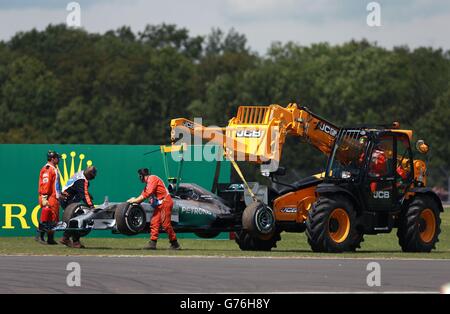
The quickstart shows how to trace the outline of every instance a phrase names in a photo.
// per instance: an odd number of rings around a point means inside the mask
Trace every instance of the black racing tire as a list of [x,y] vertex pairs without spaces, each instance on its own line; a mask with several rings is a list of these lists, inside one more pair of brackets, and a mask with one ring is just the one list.
[[262,240],[268,240],[273,238],[276,229],[275,222],[275,218],[273,212],[269,207],[264,204],[260,202],[254,202],[246,207],[242,215],[242,224],[243,230],[252,235],[253,238],[258,238]]
[[221,232],[219,231],[197,231],[199,232],[194,232],[195,235],[201,238],[206,239],[212,239],[217,237]]
[[122,234],[130,236],[133,236],[143,232],[145,230],[147,222],[146,219],[146,214],[144,210],[140,205],[136,204],[123,203],[118,205],[115,211],[114,218],[115,216],[117,230]]
[[439,235],[441,231],[440,227],[441,223],[439,207],[435,200],[428,196],[424,195],[414,197],[406,208],[400,213],[399,226],[397,232],[397,236],[401,247],[404,252],[431,252],[439,241]]
[[[65,208],[63,212],[63,216],[62,220],[69,226],[69,220],[73,218],[81,215],[85,213],[86,210],[90,210],[90,208],[84,204],[82,203],[72,203]],[[92,230],[88,230],[84,231],[76,231],[79,235],[80,237],[84,237],[88,235],[91,231]]]
[[355,251],[363,240],[363,234],[358,231],[356,227],[356,212],[354,211],[352,202],[343,196],[337,195],[328,197],[322,196],[314,203],[311,209],[308,213],[308,218],[306,222],[306,233],[310,247],[315,252],[323,252],[338,253],[351,251]]
[[281,240],[280,232],[276,232],[270,239],[264,240],[253,236],[244,230],[239,230],[241,231],[235,232],[235,241],[239,246],[240,249],[244,251],[269,251],[273,248],[277,247],[276,243]]

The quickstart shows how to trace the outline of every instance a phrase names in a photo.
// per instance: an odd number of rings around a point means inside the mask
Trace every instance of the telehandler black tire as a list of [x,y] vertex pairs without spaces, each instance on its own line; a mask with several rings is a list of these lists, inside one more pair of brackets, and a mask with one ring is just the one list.
[[354,211],[352,202],[343,196],[336,195],[328,197],[322,196],[313,204],[312,208],[308,213],[308,218],[306,222],[306,233],[311,249],[315,252],[325,252],[336,253],[354,251],[358,248],[363,240],[363,234],[356,229],[356,212]]
[[240,249],[244,251],[269,251],[273,248],[277,248],[276,243],[281,240],[280,233],[276,232],[272,237],[266,240],[261,239],[253,236],[244,230],[239,230],[241,231],[235,232],[235,241],[239,246]]
[[361,243],[364,242],[364,234],[361,232],[357,232],[354,237],[349,251],[355,252],[358,248],[361,248]]
[[404,252],[431,252],[431,250],[435,249],[435,245],[439,240],[439,235],[441,231],[440,227],[441,223],[439,207],[435,200],[425,195],[418,196],[415,196],[408,206],[402,211],[400,216],[399,227],[397,231],[397,236],[401,247]]

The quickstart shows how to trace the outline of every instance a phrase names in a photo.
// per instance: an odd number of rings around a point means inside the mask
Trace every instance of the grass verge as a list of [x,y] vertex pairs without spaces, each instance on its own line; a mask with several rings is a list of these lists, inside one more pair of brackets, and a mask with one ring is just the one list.
[[403,253],[399,247],[395,231],[389,234],[366,236],[361,248],[356,253],[331,254],[311,252],[305,234],[281,233],[282,240],[278,243],[278,247],[269,252],[245,252],[240,250],[235,242],[231,240],[207,240],[179,239],[183,249],[179,251],[168,250],[169,242],[165,239],[159,239],[158,250],[154,251],[142,250],[148,239],[136,238],[84,238],[82,242],[86,245],[86,249],[77,250],[68,248],[61,245],[53,246],[47,246],[36,243],[33,238],[0,238],[0,255],[108,255],[125,255],[148,256],[157,255],[192,256],[263,257],[313,257],[317,258],[326,257],[353,258],[404,258],[427,259],[450,259],[450,207],[441,216],[442,221],[440,241],[437,245],[437,249],[430,253]]

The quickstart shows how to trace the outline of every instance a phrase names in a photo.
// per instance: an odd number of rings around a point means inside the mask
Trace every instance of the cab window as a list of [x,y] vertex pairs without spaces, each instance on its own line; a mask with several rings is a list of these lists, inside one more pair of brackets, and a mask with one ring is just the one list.
[[393,156],[393,136],[382,136],[379,140],[374,146],[371,155],[369,165],[369,170],[368,175],[375,178],[378,177],[392,176],[393,174],[392,164]]
[[401,179],[406,180],[410,177],[411,173],[411,163],[410,148],[410,144],[408,136],[404,135],[397,136],[397,154],[396,171]]

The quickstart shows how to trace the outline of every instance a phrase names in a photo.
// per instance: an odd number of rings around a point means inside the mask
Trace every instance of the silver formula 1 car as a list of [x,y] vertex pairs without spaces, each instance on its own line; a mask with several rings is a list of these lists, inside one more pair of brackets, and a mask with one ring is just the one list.
[[[241,250],[271,250],[280,239],[280,232],[276,227],[272,210],[267,206],[269,198],[273,198],[273,191],[265,186],[257,183],[251,183],[252,194],[256,195],[259,201],[255,202],[242,183],[231,183],[222,184],[218,183],[220,167],[216,166],[216,172],[214,177],[213,192],[207,190],[196,184],[190,183],[180,183],[183,163],[183,158],[179,164],[178,174],[177,178],[172,178],[165,165],[167,179],[170,183],[168,188],[174,202],[171,218],[173,228],[177,233],[184,232],[194,233],[198,236],[204,238],[213,238],[222,232],[235,232],[235,239]],[[94,230],[110,230],[115,233],[131,236],[150,231],[150,223],[154,209],[149,203],[135,204],[110,202],[106,198],[104,203],[94,209],[90,209],[82,203],[72,204],[65,209],[62,222],[52,229],[56,231],[79,231],[82,237]],[[163,161],[167,166],[167,153],[164,153]]]
[[[180,184],[176,192],[172,190],[171,195],[174,202],[171,219],[175,232],[192,232],[203,238],[214,238],[221,232],[241,230],[241,215],[237,214],[236,210],[229,207],[224,199],[198,185],[185,183]],[[69,230],[78,231],[84,236],[93,230],[110,230],[114,233],[118,233],[130,236],[149,232],[149,227],[154,209],[149,203],[135,204],[109,202],[107,198],[103,204],[92,209],[80,203],[71,204],[64,210],[63,221],[55,230]],[[238,193],[243,191],[241,185],[229,185],[230,192]]]

